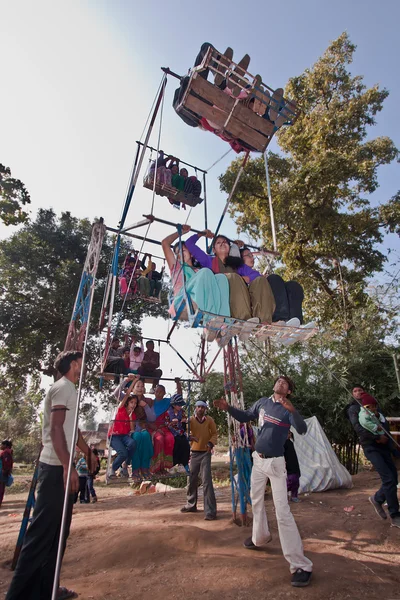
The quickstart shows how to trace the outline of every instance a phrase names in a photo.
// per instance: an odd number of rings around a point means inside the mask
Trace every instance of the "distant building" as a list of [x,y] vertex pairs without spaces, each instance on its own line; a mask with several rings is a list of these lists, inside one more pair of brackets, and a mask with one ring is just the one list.
[[88,445],[98,450],[100,456],[104,456],[106,448],[107,442],[107,435],[109,427],[109,423],[102,423],[98,425],[97,431],[88,430],[86,431],[82,431],[82,435]]

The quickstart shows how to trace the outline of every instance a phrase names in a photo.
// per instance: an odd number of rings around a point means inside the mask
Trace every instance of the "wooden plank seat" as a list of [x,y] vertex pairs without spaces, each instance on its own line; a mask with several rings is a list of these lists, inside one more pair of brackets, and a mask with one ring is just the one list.
[[[239,100],[230,96],[211,82],[200,76],[200,72],[207,68],[212,72],[217,70],[213,66],[217,52],[207,54],[203,64],[196,68],[192,69],[188,84],[180,103],[176,107],[176,112],[188,115],[193,114],[203,117],[226,137],[241,141],[251,150],[264,152],[278,128],[272,121],[254,111],[248,104],[247,99]],[[271,100],[274,90],[263,84],[256,85],[260,81],[246,71],[243,76],[235,75],[243,89],[247,88],[265,108],[273,104]],[[282,113],[286,118],[285,123],[289,124],[293,123],[297,116],[294,105],[283,99],[286,104]],[[236,64],[232,63],[231,71]],[[251,89],[254,83],[256,87]]]
[[[251,333],[251,338],[255,341],[262,341],[269,339],[276,343],[290,345],[298,341],[304,342],[317,334],[318,330],[316,326],[312,323],[296,327],[280,323],[265,324],[260,323],[253,326]],[[222,324],[215,319],[221,320],[221,316],[199,310],[194,304],[194,315],[190,326],[193,328],[202,327],[219,333],[223,332],[227,342],[232,336],[240,336],[243,329],[248,327],[247,321],[231,318],[233,317],[224,317],[224,323]],[[184,298],[177,309],[173,320],[188,320],[188,312]]]
[[156,182],[155,187],[154,186],[154,180],[148,176],[144,178],[143,186],[146,188],[152,190],[154,189],[156,194],[161,196],[165,196],[177,202],[194,207],[202,203],[203,199],[190,193],[186,193],[172,186],[165,184]]

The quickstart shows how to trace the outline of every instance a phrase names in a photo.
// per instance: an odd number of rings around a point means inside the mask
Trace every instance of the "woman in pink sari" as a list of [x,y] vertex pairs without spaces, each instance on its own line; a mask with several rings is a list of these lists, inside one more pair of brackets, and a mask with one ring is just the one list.
[[[153,434],[152,438],[154,451],[151,467],[151,472],[156,473],[165,474],[167,469],[173,468],[173,452],[175,440],[173,435],[169,429],[168,410],[170,406],[170,398],[164,398],[166,391],[163,385],[157,385],[155,392],[155,398],[153,408],[156,415],[156,419],[155,423],[149,423],[149,431],[153,430]],[[177,389],[181,389],[179,380],[177,380]]]

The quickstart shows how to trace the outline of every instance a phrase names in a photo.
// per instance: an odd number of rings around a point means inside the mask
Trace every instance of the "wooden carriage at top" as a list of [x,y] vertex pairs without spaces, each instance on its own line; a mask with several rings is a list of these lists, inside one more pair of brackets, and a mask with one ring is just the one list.
[[[193,114],[203,118],[214,125],[224,139],[228,140],[237,140],[245,150],[260,152],[265,152],[274,134],[282,124],[293,124],[298,115],[295,102],[283,98],[282,90],[274,90],[262,82],[260,75],[253,76],[231,60],[228,69],[225,62],[221,62],[222,54],[210,46],[200,66],[191,69],[188,83],[185,90],[175,108],[178,114],[185,115],[190,118]],[[249,94],[245,100],[230,96],[222,89],[199,74],[208,69],[211,73],[220,74],[222,69],[226,70],[226,78],[234,79],[235,85]],[[256,106],[250,107],[250,99],[255,99]],[[271,116],[277,117],[271,120]]]

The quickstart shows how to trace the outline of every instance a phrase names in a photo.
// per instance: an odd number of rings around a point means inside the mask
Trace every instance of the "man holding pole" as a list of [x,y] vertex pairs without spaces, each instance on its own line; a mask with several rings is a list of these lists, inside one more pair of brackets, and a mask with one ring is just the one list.
[[[82,353],[77,351],[66,351],[59,354],[55,362],[55,367],[62,376],[48,391],[44,405],[42,440],[43,446],[39,460],[39,468],[36,499],[32,522],[26,533],[19,559],[5,600],[51,600],[55,573],[66,485],[70,458],[70,453],[75,451],[76,444],[86,456],[90,473],[96,469],[96,459],[79,431],[77,440],[72,440],[78,399],[75,385],[79,381],[82,364]],[[62,552],[64,552],[71,522],[74,495],[79,490],[79,478],[74,466],[71,471],[65,533]],[[63,587],[58,587],[57,600],[64,600],[78,596],[74,592]]]

